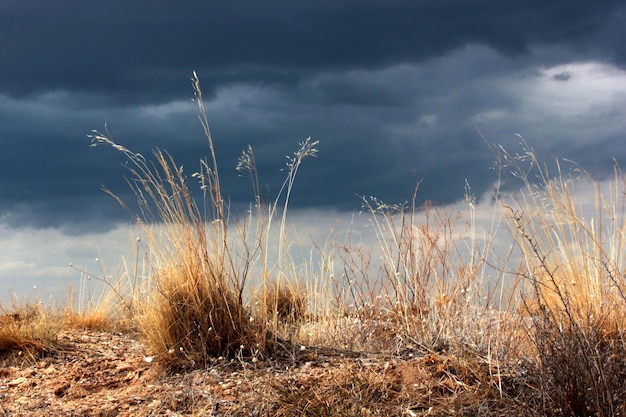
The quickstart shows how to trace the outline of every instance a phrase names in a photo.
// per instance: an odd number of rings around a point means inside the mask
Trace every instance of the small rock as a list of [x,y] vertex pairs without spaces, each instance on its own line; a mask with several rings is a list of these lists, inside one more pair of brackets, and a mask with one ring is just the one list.
[[29,382],[29,380],[27,378],[23,377],[19,377],[9,382],[8,385],[9,387],[13,387],[17,386],[22,387],[28,384]]
[[22,405],[24,405],[29,404],[31,400],[30,397],[24,396],[20,397],[15,400],[15,403]]
[[41,372],[47,375],[49,375],[56,372],[56,368],[52,367],[54,366],[50,366],[46,368]]
[[57,386],[54,390],[54,392],[55,396],[60,397],[64,396],[66,392],[70,387],[70,385],[69,383],[65,383]]
[[122,363],[116,366],[116,370],[121,371],[125,371],[133,369],[134,367],[133,365],[127,362],[122,362]]

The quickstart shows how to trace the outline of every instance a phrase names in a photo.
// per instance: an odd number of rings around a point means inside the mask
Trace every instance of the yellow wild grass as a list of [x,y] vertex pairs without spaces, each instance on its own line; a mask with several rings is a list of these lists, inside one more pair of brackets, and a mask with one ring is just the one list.
[[[611,190],[605,195],[597,183],[585,172],[576,167],[576,177],[563,173],[561,161],[555,160],[553,171],[539,161],[534,151],[527,147],[521,155],[512,155],[501,148],[500,163],[508,166],[526,188],[502,203],[511,233],[520,251],[523,263],[516,273],[525,280],[526,292],[523,297],[523,311],[529,318],[532,324],[530,336],[539,357],[538,367],[543,380],[542,393],[547,402],[552,402],[567,415],[585,415],[608,416],[616,415],[625,402],[626,396],[623,379],[626,374],[626,283],[623,278],[626,256],[624,249],[626,231],[625,178],[616,165]],[[584,195],[577,193],[576,185],[592,184],[593,188]]]
[[[247,218],[234,220],[222,194],[215,152],[197,77],[194,73],[193,83],[210,154],[194,177],[200,182],[201,200],[190,189],[187,175],[167,152],[156,150],[151,162],[95,131],[92,140],[119,149],[130,160],[131,186],[140,204],[139,225],[144,229],[146,266],[143,274],[132,273],[127,287],[110,286],[125,306],[151,348],[172,367],[204,367],[217,357],[265,357],[279,354],[282,348],[321,346],[348,355],[382,353],[412,358],[420,354],[431,358],[438,381],[449,377],[455,397],[444,403],[450,413],[460,406],[477,410],[494,397],[511,400],[511,382],[520,366],[540,393],[544,414],[583,415],[613,415],[626,398],[621,382],[626,375],[624,253],[626,226],[623,176],[617,167],[612,192],[608,197],[595,188],[592,216],[582,207],[574,188],[575,182],[561,171],[560,164],[552,175],[531,150],[515,156],[502,149],[495,155],[502,171],[512,170],[524,187],[519,193],[495,195],[513,240],[502,265],[495,265],[493,240],[499,226],[497,210],[489,229],[482,236],[476,228],[475,199],[467,187],[467,215],[428,204],[417,207],[415,194],[410,205],[388,205],[375,199],[363,200],[379,245],[375,252],[345,244],[318,248],[318,267],[296,265],[286,233],[287,210],[295,178],[303,158],[316,155],[316,143],[307,139],[287,162],[287,177],[275,200],[266,204],[261,195],[253,148],[244,151],[236,169],[250,175],[254,199]],[[314,397],[305,400],[297,389],[279,389],[283,416],[292,413],[325,415],[366,413],[371,403],[390,395],[411,410],[420,410],[403,391],[396,374],[390,381],[366,370],[361,374],[338,372],[306,392]],[[517,287],[520,281],[524,284],[521,298]],[[527,161],[535,171],[524,168]]]
[[11,309],[0,308],[0,356],[16,354],[27,359],[34,359],[40,354],[50,351],[54,348],[57,336],[62,328],[62,323],[57,312],[53,309],[45,307],[41,302],[23,303],[14,302]]
[[[262,204],[253,152],[250,147],[243,154],[237,168],[252,175],[256,222],[251,211],[250,218],[240,222],[231,220],[229,208],[223,198],[214,146],[205,111],[198,77],[194,72],[193,85],[200,112],[200,121],[208,141],[210,158],[202,161],[200,172],[193,174],[200,184],[203,199],[198,201],[189,187],[188,179],[184,171],[167,152],[155,149],[153,162],[113,141],[109,136],[96,132],[91,136],[93,145],[106,144],[122,152],[129,159],[132,178],[129,185],[136,195],[140,208],[139,223],[144,227],[148,249],[148,274],[132,285],[134,315],[139,327],[151,347],[173,366],[203,366],[212,358],[223,356],[263,356],[273,353],[279,344],[276,334],[278,323],[286,315],[302,314],[297,296],[290,284],[295,282],[294,269],[285,248],[285,227],[287,206],[297,172],[303,159],[316,154],[315,143],[307,139],[287,162],[287,178],[273,204]],[[268,251],[272,222],[278,211],[283,197],[278,239],[278,258],[276,266],[270,266]],[[252,285],[260,285],[261,302],[251,304],[248,298]],[[272,274],[285,277],[272,288],[268,283],[268,277]],[[114,196],[125,207],[125,203]]]
[[486,270],[493,237],[481,239],[476,230],[473,215],[474,204],[472,195],[467,194],[468,214],[449,209],[434,207],[428,203],[421,207],[390,206],[374,199],[365,202],[372,216],[374,228],[377,234],[382,256],[378,286],[369,283],[369,287],[375,287],[379,306],[398,323],[400,334],[407,344],[412,344],[431,351],[471,351],[480,355],[497,357],[497,353],[507,348],[512,338],[509,309],[515,304],[514,295],[516,280],[507,283],[502,277],[488,277]]
[[[624,198],[625,180],[617,165],[610,195],[605,195],[590,175],[577,169],[577,178],[562,173],[561,163],[557,160],[554,175],[538,161],[534,152],[530,151],[525,154],[528,163],[537,170],[539,181],[534,180],[519,166],[515,173],[520,173],[525,185],[525,191],[514,195],[511,201],[503,203],[506,217],[513,236],[520,247],[525,265],[520,273],[533,288],[535,297],[528,306],[531,314],[544,307],[564,326],[571,322],[587,327],[613,332],[624,327],[626,316],[624,276],[626,257],[626,207]],[[577,184],[582,186],[591,184],[593,188],[582,198],[576,191]],[[508,153],[506,158],[513,159]]]
[[[81,270],[81,277],[78,295],[76,295],[72,288],[68,288],[66,304],[63,308],[63,325],[68,328],[87,329],[103,331],[110,330],[118,326],[123,322],[129,323],[127,315],[120,314],[121,305],[118,292],[112,290],[112,279],[107,279],[105,273],[102,277],[98,277]],[[71,267],[77,270],[80,270],[72,265]],[[101,285],[93,285],[97,283]]]

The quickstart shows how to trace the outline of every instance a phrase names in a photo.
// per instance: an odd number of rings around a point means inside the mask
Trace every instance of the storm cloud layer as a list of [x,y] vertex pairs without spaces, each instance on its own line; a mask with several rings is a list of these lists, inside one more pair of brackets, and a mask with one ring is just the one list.
[[100,190],[101,184],[130,199],[124,180],[123,156],[109,148],[90,148],[86,135],[93,129],[108,130],[115,140],[147,156],[154,146],[169,150],[191,175],[208,149],[199,124],[189,77],[194,69],[199,75],[216,144],[226,194],[234,205],[251,201],[250,183],[233,169],[242,150],[251,145],[255,151],[264,192],[273,196],[283,179],[284,158],[307,136],[320,141],[318,158],[307,160],[298,177],[292,207],[351,211],[360,209],[359,195],[372,195],[394,203],[409,199],[417,181],[421,181],[419,199],[448,203],[462,198],[466,179],[478,196],[490,189],[495,179],[488,142],[517,147],[517,133],[546,155],[574,159],[599,178],[611,171],[612,158],[624,161],[626,128],[626,8],[623,1],[314,1],[173,2],[169,1],[64,1],[4,0],[0,6],[0,219],[8,227],[60,228],[68,235],[110,229],[116,222],[128,220],[128,215]]

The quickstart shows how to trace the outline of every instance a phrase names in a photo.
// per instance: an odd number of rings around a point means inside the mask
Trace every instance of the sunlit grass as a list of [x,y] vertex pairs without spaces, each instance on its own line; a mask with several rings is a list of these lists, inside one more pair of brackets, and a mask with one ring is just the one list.
[[[608,193],[581,169],[565,172],[562,160],[551,161],[552,170],[527,146],[518,154],[499,148],[494,150],[500,185],[514,180],[509,192],[495,190],[489,224],[479,224],[475,214],[480,203],[467,184],[464,204],[454,208],[417,203],[419,186],[409,203],[397,205],[364,197],[363,210],[376,241],[375,247],[360,246],[351,240],[314,242],[308,259],[294,256],[287,227],[289,202],[302,160],[317,155],[317,142],[307,138],[286,161],[284,184],[272,201],[263,199],[253,148],[245,149],[236,168],[252,180],[251,209],[242,218],[231,212],[220,181],[218,162],[197,76],[192,81],[210,154],[190,177],[168,152],[156,149],[151,160],[133,152],[104,134],[93,132],[92,143],[110,146],[126,155],[130,177],[128,183],[137,198],[139,212],[132,214],[141,235],[121,274],[83,275],[100,284],[102,295],[94,299],[82,285],[77,300],[69,297],[68,306],[60,307],[64,320],[55,319],[54,311],[34,306],[18,306],[3,312],[0,333],[0,352],[29,351],[33,355],[50,348],[62,327],[108,330],[121,327],[136,330],[162,363],[173,369],[204,369],[219,358],[237,359],[240,363],[286,360],[293,366],[315,348],[347,358],[383,357],[397,365],[378,363],[373,369],[353,364],[318,375],[301,389],[274,386],[275,415],[367,415],[364,410],[401,415],[448,415],[464,410],[475,415],[498,409],[547,415],[616,415],[626,402],[626,348],[624,337],[626,315],[625,248],[626,239],[625,180],[618,165]],[[416,388],[417,359],[429,385],[424,391]],[[592,202],[575,190],[581,185],[592,184]],[[505,248],[495,236],[507,235]],[[131,206],[113,195],[125,208]]]
[[[502,202],[511,233],[521,251],[522,267],[516,272],[525,282],[527,291],[522,294],[523,311],[532,321],[531,337],[539,357],[538,369],[544,377],[542,390],[566,415],[589,415],[608,416],[616,415],[624,408],[626,393],[623,382],[626,374],[626,346],[624,338],[626,321],[625,270],[626,253],[624,249],[626,234],[626,180],[616,164],[614,179],[608,194],[603,194],[598,185],[589,174],[575,165],[571,176],[563,173],[562,162],[557,160],[553,171],[538,159],[536,153],[526,145],[522,154],[513,155],[501,149],[499,157],[524,184],[525,189]],[[593,192],[585,197],[586,201],[577,198],[576,185],[593,184]]]
[[[135,319],[149,346],[173,366],[192,367],[204,366],[211,359],[219,356],[262,357],[273,354],[285,344],[279,335],[278,326],[285,319],[303,315],[304,297],[300,295],[286,250],[285,226],[288,203],[296,175],[304,158],[316,155],[316,142],[306,139],[294,154],[287,158],[286,179],[274,202],[266,206],[261,203],[258,187],[253,187],[255,202],[249,217],[238,222],[232,222],[230,209],[224,200],[212,137],[206,116],[198,78],[194,74],[193,84],[202,124],[209,147],[210,157],[202,161],[200,171],[192,175],[199,183],[202,198],[198,198],[189,187],[189,180],[185,172],[168,153],[156,149],[153,162],[115,142],[109,136],[94,132],[91,143],[112,146],[128,158],[131,177],[129,183],[137,198],[141,212],[139,216],[149,248],[148,265],[149,274],[139,284],[142,302],[133,302]],[[249,174],[254,184],[258,184],[253,150],[249,148],[240,159],[238,169]],[[276,265],[268,263],[267,247],[275,243],[279,249]],[[277,242],[269,242],[274,217],[279,217]],[[251,292],[258,294],[254,303],[248,297]]]
[[39,355],[53,351],[58,333],[62,330],[61,313],[56,309],[50,308],[39,301],[21,302],[14,300],[10,308],[0,307],[0,356],[9,355],[16,355],[27,360],[35,360]]

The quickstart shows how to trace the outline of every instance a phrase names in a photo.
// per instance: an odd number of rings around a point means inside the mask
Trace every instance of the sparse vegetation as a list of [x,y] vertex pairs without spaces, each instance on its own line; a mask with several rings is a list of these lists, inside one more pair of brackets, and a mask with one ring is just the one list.
[[[626,346],[625,342],[626,306],[624,271],[626,232],[625,201],[626,180],[616,165],[613,187],[608,196],[602,194],[587,172],[578,169],[576,173],[590,184],[595,184],[593,205],[595,213],[586,218],[582,208],[583,202],[575,199],[576,180],[563,174],[558,160],[554,174],[537,159],[535,152],[528,148],[523,157],[515,157],[505,151],[500,154],[526,186],[526,191],[515,195],[506,210],[511,231],[520,249],[524,267],[516,273],[526,281],[527,291],[522,294],[522,311],[530,319],[532,339],[539,359],[537,366],[542,378],[541,392],[545,400],[563,415],[616,416],[626,413]],[[539,189],[529,176],[536,175],[540,180]]]
[[27,360],[35,358],[40,355],[48,353],[54,348],[57,335],[62,328],[59,312],[45,307],[40,303],[20,303],[14,302],[10,310],[2,308],[0,316],[0,357],[4,355],[16,355]]
[[[626,416],[626,381],[625,178],[616,165],[613,186],[608,195],[595,187],[595,213],[590,213],[577,198],[576,184],[597,184],[580,169],[578,179],[565,174],[558,159],[552,172],[527,146],[520,156],[499,148],[494,152],[502,182],[516,181],[526,187],[516,193],[496,193],[492,227],[480,234],[473,214],[477,202],[467,186],[466,213],[415,203],[391,206],[372,198],[363,201],[379,244],[376,255],[349,242],[317,248],[319,265],[298,266],[290,251],[286,229],[289,200],[302,160],[317,153],[317,142],[307,139],[287,161],[286,179],[276,198],[267,204],[261,197],[253,148],[245,149],[236,168],[251,177],[254,200],[247,218],[237,219],[226,204],[198,78],[194,74],[193,83],[210,154],[193,177],[199,181],[200,194],[195,193],[185,172],[166,151],[155,150],[153,162],[121,146],[107,135],[93,132],[92,143],[112,146],[129,158],[130,184],[140,206],[137,221],[142,231],[134,263],[117,281],[104,274],[100,279],[109,295],[88,306],[72,301],[60,314],[36,304],[3,310],[0,323],[0,354],[26,352],[33,358],[51,350],[62,328],[134,329],[164,367],[193,376],[192,370],[217,369],[240,376],[240,402],[221,403],[219,398],[192,394],[198,386],[169,407],[190,415],[354,416],[485,415]],[[495,234],[507,231],[510,247],[496,247]]]

